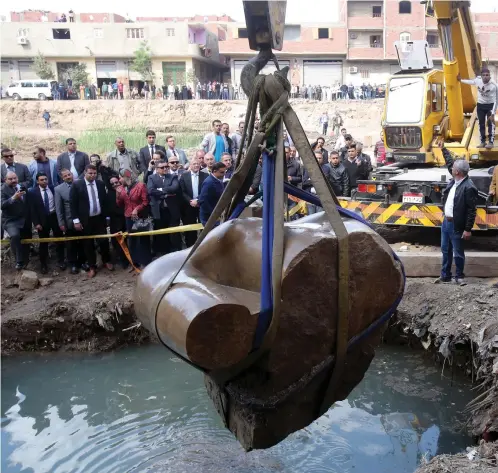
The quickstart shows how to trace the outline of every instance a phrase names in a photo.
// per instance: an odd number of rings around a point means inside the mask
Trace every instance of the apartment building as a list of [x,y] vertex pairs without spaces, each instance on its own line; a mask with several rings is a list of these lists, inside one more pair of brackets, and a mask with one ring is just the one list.
[[[10,23],[2,23],[2,84],[16,79],[34,77],[33,58],[39,50],[52,65],[57,73],[75,62],[85,62],[91,78],[99,83],[106,79],[130,81],[140,81],[140,76],[129,67],[134,52],[141,41],[146,40],[152,49],[156,85],[172,82],[176,84],[186,83],[187,71],[192,70],[202,82],[215,79],[228,80],[239,85],[242,68],[255,53],[249,49],[246,24],[234,21],[230,16],[154,17],[138,17],[136,23],[119,15],[82,13],[76,14],[74,23],[53,23],[60,14],[37,12],[11,13]],[[342,83],[358,85],[363,83],[384,84],[389,76],[399,70],[394,43],[400,40],[427,40],[436,67],[440,67],[443,56],[435,20],[426,14],[426,7],[417,0],[338,0],[338,8],[337,21],[285,25],[283,50],[277,54],[281,66],[290,66],[289,80],[295,85],[331,85]],[[488,64],[494,77],[498,77],[498,13],[474,13],[474,29],[482,48],[482,57]],[[269,64],[264,72],[270,72],[275,68]]]
[[201,80],[209,80],[221,77],[228,69],[225,59],[219,52],[218,36],[199,22],[184,22],[166,21],[162,22],[130,23],[124,21],[98,22],[91,20],[89,14],[80,14],[79,18],[89,20],[62,23],[50,21],[39,21],[35,18],[31,21],[14,21],[3,23],[1,30],[2,55],[1,60],[1,82],[4,87],[14,80],[37,78],[33,66],[35,57],[39,52],[46,58],[58,78],[62,77],[64,70],[76,63],[86,64],[90,80],[100,85],[105,81],[121,81],[128,83],[142,83],[142,77],[131,68],[132,57],[143,41],[147,41],[152,51],[152,69],[156,86],[172,83],[176,85],[187,84],[190,70]]
[[[384,84],[389,76],[399,70],[396,52],[394,45],[395,41],[427,40],[435,67],[441,67],[443,55],[438,34],[436,21],[431,17],[426,15],[426,7],[417,0],[410,1],[386,0],[340,0],[338,20],[335,24],[322,23],[294,25],[290,24],[285,25],[283,50],[277,54],[280,64],[290,67],[290,81],[296,85],[332,85],[338,82],[357,85],[364,83],[377,84]],[[239,82],[240,72],[246,62],[255,53],[249,50],[245,25],[241,23],[227,23],[226,40],[220,42],[220,52],[230,59],[231,78],[235,83]],[[488,63],[495,78],[498,73],[498,13],[473,14],[475,30],[482,47],[482,56]],[[273,70],[273,66],[268,66],[267,71]]]

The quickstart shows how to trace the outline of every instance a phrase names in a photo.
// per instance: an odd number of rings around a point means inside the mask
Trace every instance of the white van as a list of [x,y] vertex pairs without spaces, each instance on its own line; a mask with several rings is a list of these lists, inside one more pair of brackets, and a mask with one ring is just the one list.
[[38,80],[22,80],[13,82],[6,90],[6,96],[12,98],[13,100],[30,99],[46,100],[52,98],[52,93],[51,84],[56,81],[42,80]]

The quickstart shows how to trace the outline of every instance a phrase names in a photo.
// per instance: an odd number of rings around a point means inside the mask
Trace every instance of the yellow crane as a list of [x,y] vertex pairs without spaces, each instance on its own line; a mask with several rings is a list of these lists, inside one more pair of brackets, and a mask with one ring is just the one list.
[[427,41],[395,42],[401,71],[390,77],[386,89],[386,95],[382,121],[387,158],[392,164],[378,169],[369,181],[358,181],[358,189],[349,201],[343,201],[342,206],[361,212],[366,219],[376,224],[406,225],[436,227],[441,225],[443,218],[441,204],[443,191],[450,177],[439,145],[442,144],[458,158],[467,159],[472,167],[470,176],[479,190],[479,206],[474,230],[498,229],[498,208],[489,205],[487,194],[491,180],[492,164],[498,164],[498,146],[488,149],[479,146],[480,140],[476,108],[477,100],[476,88],[461,82],[457,78],[472,79],[479,75],[483,65],[480,47],[474,29],[470,9],[470,1],[424,1],[430,13],[436,18],[444,57],[442,70],[434,69]]

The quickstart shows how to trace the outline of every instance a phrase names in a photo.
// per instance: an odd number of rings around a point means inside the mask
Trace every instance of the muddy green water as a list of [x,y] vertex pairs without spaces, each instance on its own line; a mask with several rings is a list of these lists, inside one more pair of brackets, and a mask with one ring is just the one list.
[[246,453],[225,429],[206,395],[201,374],[176,358],[161,346],[143,346],[107,354],[91,355],[81,354],[23,355],[4,359],[2,365],[2,433],[1,472],[6,473],[22,472],[49,473],[105,473],[140,472],[205,473],[294,472],[412,473],[423,459],[441,453],[454,453],[462,450],[472,441],[456,429],[456,423],[463,418],[460,412],[471,394],[465,381],[441,377],[441,369],[419,353],[398,348],[381,348],[364,380],[345,401],[336,404],[321,418],[305,429],[295,433],[270,450]]

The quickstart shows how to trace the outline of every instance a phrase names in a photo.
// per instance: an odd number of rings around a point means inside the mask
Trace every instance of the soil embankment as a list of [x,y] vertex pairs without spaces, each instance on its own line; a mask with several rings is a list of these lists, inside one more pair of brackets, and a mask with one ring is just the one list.
[[[204,133],[211,129],[211,121],[217,118],[230,124],[232,131],[236,129],[238,123],[244,119],[247,105],[247,101],[208,101],[204,100],[180,101],[111,100],[87,101],[19,101],[1,100],[0,105],[2,140],[6,145],[15,147],[21,158],[29,159],[34,146],[43,146],[49,155],[56,155],[63,150],[62,138],[73,137],[77,139],[84,132],[90,130],[121,130],[126,135],[126,130],[142,130],[153,129],[158,132],[171,133],[191,131]],[[322,102],[299,100],[291,101],[304,128],[312,136],[319,136],[319,117],[325,110],[331,118],[337,109],[343,118],[345,127],[357,139],[374,143],[378,140],[383,100],[351,101]],[[51,114],[52,128],[47,130],[41,116],[46,108]],[[84,151],[93,152],[102,151],[89,149]]]

